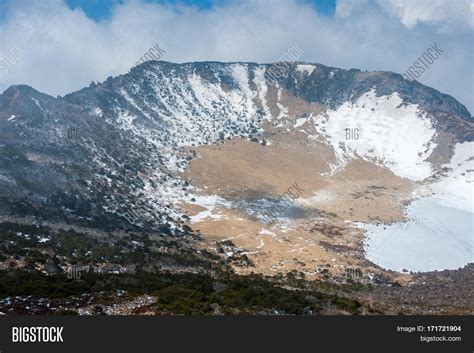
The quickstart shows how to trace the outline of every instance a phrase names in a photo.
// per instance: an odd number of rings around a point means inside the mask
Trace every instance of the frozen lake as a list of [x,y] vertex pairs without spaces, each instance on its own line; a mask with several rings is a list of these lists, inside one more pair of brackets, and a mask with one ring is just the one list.
[[401,222],[390,225],[381,225],[359,224],[366,232],[366,238],[364,246],[367,258],[371,261],[384,268],[396,271],[404,269],[415,272],[421,272],[448,269],[456,269],[474,261],[473,254],[474,213],[443,205],[433,197],[429,197],[416,200],[407,207],[407,222]]

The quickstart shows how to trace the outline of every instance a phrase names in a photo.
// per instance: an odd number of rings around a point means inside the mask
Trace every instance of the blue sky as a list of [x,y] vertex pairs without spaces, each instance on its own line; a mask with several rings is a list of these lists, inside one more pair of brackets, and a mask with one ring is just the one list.
[[[403,0],[152,0],[0,0],[0,92],[14,84],[24,83],[51,95],[62,95],[107,78],[128,72],[150,47],[156,44],[165,50],[162,60],[177,62],[204,61],[229,61],[276,62],[292,46],[297,44],[304,52],[298,60],[347,69],[379,70],[403,73],[434,43],[443,50],[443,55],[417,80],[455,97],[474,112],[474,79],[472,65],[474,61],[474,6],[471,0],[429,0]],[[15,51],[22,53],[19,58],[5,62],[6,58],[11,58]]]
[[[117,6],[123,4],[125,0],[65,0],[65,2],[70,9],[80,8],[88,17],[96,21],[100,21],[109,18],[112,14],[113,9]],[[239,0],[182,0],[178,1],[174,0],[147,0],[144,2],[175,5],[182,4],[196,7],[203,10],[206,10],[216,6],[224,6],[233,1],[235,2]],[[333,16],[336,8],[336,0],[301,0],[303,1],[312,4],[319,13],[329,16]],[[1,11],[3,5],[11,1],[12,0],[0,0],[0,19],[5,16],[5,11]]]
[[[72,9],[79,7],[86,13],[89,18],[99,21],[110,17],[114,7],[123,3],[123,0],[65,0],[66,4]],[[178,1],[174,0],[148,0],[145,2],[151,2],[163,4],[170,4],[175,5],[180,3],[185,5],[194,6],[200,9],[206,10],[211,8],[214,6],[223,6],[232,1],[233,0],[182,0]],[[322,14],[330,16],[334,15],[336,4],[336,0],[306,0],[306,2],[310,3]]]

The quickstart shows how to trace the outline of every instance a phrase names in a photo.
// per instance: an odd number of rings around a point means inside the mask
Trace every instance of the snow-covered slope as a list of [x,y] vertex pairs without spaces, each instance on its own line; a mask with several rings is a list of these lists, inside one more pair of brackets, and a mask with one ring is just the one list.
[[442,166],[448,172],[441,180],[430,186],[435,193],[440,202],[445,205],[450,207],[457,208],[474,213],[474,141],[455,144],[454,154],[449,163]]
[[420,110],[416,104],[405,104],[396,92],[387,96],[377,96],[375,88],[360,97],[355,103],[348,102],[333,110],[328,110],[320,119],[316,119],[316,129],[325,136],[327,140],[333,147],[338,159],[338,163],[333,170],[341,169],[351,159],[359,157],[385,166],[391,169],[396,175],[418,181],[428,177],[433,173],[430,163],[426,161],[433,151],[435,145],[436,130],[432,120],[428,114]]

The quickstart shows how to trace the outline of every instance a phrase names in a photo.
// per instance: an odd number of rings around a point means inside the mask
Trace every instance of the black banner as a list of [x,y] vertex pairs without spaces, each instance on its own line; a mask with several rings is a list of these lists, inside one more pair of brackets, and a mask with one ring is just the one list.
[[[213,317],[116,317],[99,316],[89,317],[5,316],[0,318],[0,353],[33,352],[142,352],[147,351],[162,352],[221,352],[229,350],[238,350],[244,352],[260,351],[265,352],[277,351],[300,352],[304,349],[313,352],[431,352],[473,352],[474,344],[473,316],[433,316],[322,316],[280,317],[275,316],[245,317],[231,316]],[[45,340],[49,342],[37,342]]]

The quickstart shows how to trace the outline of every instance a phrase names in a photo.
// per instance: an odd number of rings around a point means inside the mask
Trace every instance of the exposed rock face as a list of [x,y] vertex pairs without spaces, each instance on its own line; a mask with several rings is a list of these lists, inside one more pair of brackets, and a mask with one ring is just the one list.
[[[313,139],[332,148],[334,155],[331,165],[331,173],[339,172],[351,159],[358,158],[389,168],[398,176],[418,181],[437,181],[441,177],[457,177],[446,166],[459,150],[456,161],[462,164],[470,159],[463,151],[474,141],[474,121],[467,109],[453,98],[416,82],[405,81],[401,75],[388,72],[365,72],[297,63],[283,67],[273,64],[203,62],[180,64],[164,62],[148,62],[132,69],[129,74],[108,79],[63,97],[54,98],[23,85],[10,87],[0,97],[0,214],[33,216],[46,220],[71,222],[101,228],[129,226],[158,229],[165,233],[181,231],[187,219],[179,203],[193,200],[195,188],[180,177],[196,154],[191,147],[223,142],[236,137],[251,139],[263,134],[286,130],[302,130]],[[360,129],[361,138],[348,137],[346,129]],[[278,71],[278,78],[268,76],[269,70]],[[473,173],[467,166],[464,173]]]

